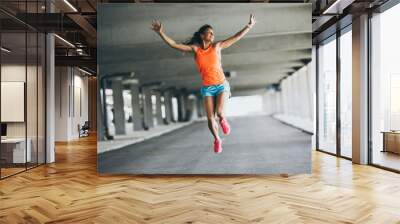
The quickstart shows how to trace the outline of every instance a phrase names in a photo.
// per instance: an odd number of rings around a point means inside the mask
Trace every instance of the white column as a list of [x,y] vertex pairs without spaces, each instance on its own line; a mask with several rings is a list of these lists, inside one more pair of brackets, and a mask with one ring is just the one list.
[[104,117],[102,116],[105,116],[103,112],[102,105],[102,103],[105,103],[105,99],[101,99],[103,98],[102,93],[103,89],[100,89],[101,85],[100,80],[101,82],[101,78],[100,75],[97,79],[97,84],[98,88],[97,93],[97,116],[96,114],[97,120],[97,140],[100,141],[104,140],[105,136],[105,130],[104,121],[103,123]]
[[165,119],[167,123],[167,124],[171,123],[172,119],[172,96],[170,91],[165,91],[163,95],[164,97],[165,113]]
[[368,84],[367,80],[368,70],[368,63],[367,59],[368,55],[368,44],[367,40],[368,28],[368,19],[367,15],[363,15],[353,20],[352,31],[352,71],[353,75],[352,82],[352,96],[353,94],[352,103],[352,162],[359,164],[368,164],[368,129],[367,131],[368,123]]
[[203,101],[201,96],[199,95],[197,95],[196,98],[197,114],[199,118],[204,116],[204,112],[202,106],[203,108]]
[[113,107],[114,111],[113,116],[114,114],[114,119],[115,133],[118,135],[124,135],[126,134],[125,121],[125,116],[123,99],[123,95],[122,93],[123,89],[122,80],[118,79],[114,79],[111,84],[113,93]]
[[196,99],[192,97],[187,96],[186,99],[186,114],[185,121],[190,121],[195,119],[199,116],[197,116],[196,103]]
[[177,97],[178,103],[178,121],[182,122],[186,120],[186,108],[187,102],[186,98],[187,98],[186,94],[182,92],[181,91]]
[[[55,132],[55,41],[53,32],[46,35],[46,159],[45,163],[50,163],[55,162],[55,146],[54,142]],[[54,6],[50,1],[46,1],[47,12],[54,12]]]
[[131,87],[131,93],[132,107],[132,111],[133,129],[135,131],[143,130],[144,129],[143,124],[143,115],[141,109],[139,94],[140,93],[139,88],[139,84],[132,84]]
[[153,108],[151,96],[152,96],[152,91],[150,87],[145,87],[143,88],[144,102],[143,100],[144,116],[145,125],[147,128],[151,128],[154,127],[153,114]]
[[54,34],[50,33],[46,37],[46,59],[47,63],[46,68],[46,124],[46,163],[50,163],[55,162],[55,146],[54,142],[55,134],[55,45]]
[[161,96],[162,96],[160,91],[156,91],[155,93],[156,99],[156,111],[157,125],[164,125],[164,121],[162,115],[162,107]]

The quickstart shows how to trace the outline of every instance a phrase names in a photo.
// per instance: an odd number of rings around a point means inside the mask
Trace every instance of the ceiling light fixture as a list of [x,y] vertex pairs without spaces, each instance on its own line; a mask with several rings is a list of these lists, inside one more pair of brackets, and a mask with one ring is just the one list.
[[1,51],[3,51],[7,53],[10,53],[12,51],[4,47],[1,47]]
[[85,70],[78,67],[78,71],[79,70],[84,73],[89,75],[89,76],[93,75],[93,74]]
[[56,34],[54,34],[57,38],[61,40],[68,45],[74,48],[75,48],[75,45],[74,45],[70,42],[60,36]]
[[74,12],[78,12],[78,10],[69,2],[67,1],[69,0],[64,0],[64,1]]
[[[326,9],[324,11],[322,14],[329,14],[327,13],[331,14],[332,13],[331,10],[335,8],[336,6],[337,8],[337,4],[342,0],[337,0]],[[338,14],[340,13],[336,13],[334,14]]]

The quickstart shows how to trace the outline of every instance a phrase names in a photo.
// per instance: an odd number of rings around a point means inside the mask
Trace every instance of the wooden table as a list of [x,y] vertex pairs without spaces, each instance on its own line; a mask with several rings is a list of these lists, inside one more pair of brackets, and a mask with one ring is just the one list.
[[384,131],[380,133],[383,133],[383,151],[381,152],[390,152],[398,154],[400,154],[400,131]]

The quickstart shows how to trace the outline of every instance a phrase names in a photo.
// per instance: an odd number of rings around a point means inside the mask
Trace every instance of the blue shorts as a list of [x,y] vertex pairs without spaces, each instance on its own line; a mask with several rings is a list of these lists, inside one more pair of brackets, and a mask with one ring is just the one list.
[[224,80],[226,81],[222,84],[207,86],[202,86],[200,90],[202,97],[209,96],[216,96],[222,93],[222,92],[226,92],[230,98],[231,93],[230,92],[230,86],[228,82],[228,81]]

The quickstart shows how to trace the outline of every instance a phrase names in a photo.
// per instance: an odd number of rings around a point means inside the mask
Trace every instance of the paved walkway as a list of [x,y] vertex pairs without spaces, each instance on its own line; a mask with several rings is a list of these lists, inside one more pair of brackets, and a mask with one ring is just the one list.
[[116,150],[109,152],[101,153],[98,157],[98,171],[102,173],[147,174],[283,174],[311,173],[311,135],[284,124],[268,116],[255,116],[253,117],[238,117],[229,119],[232,127],[232,133],[224,139],[223,144],[224,151],[220,154],[215,154],[212,150],[212,139],[205,121],[199,121],[164,135]]
[[[181,128],[191,124],[194,122],[178,122],[176,123],[171,123],[168,125],[160,125],[155,127],[148,130],[136,131],[127,131],[127,135],[115,135],[113,140],[105,141],[99,141],[97,147],[97,153],[102,153],[104,152],[116,150],[126,146],[138,143],[148,139],[150,139],[164,134]],[[131,130],[133,129],[132,125],[127,125],[126,129]]]

